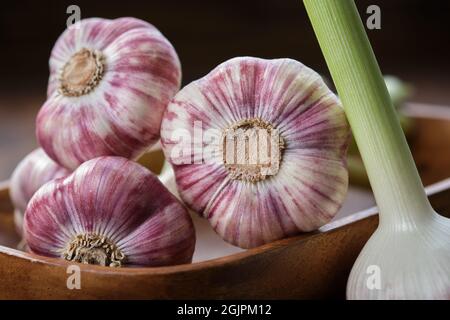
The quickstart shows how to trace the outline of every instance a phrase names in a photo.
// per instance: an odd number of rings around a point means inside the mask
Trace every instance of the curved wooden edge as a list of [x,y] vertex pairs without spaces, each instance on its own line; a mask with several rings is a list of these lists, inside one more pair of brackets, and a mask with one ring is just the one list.
[[432,105],[420,103],[410,103],[412,102],[406,104],[402,109],[402,113],[409,117],[420,118],[434,119],[441,120],[450,120],[450,109],[448,106]]
[[[106,273],[113,275],[126,274],[167,274],[181,273],[196,270],[202,270],[206,268],[211,268],[220,267],[226,264],[240,263],[243,260],[256,255],[267,253],[307,240],[320,236],[325,233],[329,233],[374,216],[378,213],[377,207],[373,207],[368,209],[331,222],[315,232],[307,233],[293,237],[276,241],[262,246],[224,257],[188,264],[174,266],[147,268],[122,268],[114,269],[107,267],[88,265],[80,265],[85,272]],[[31,262],[67,268],[67,266],[73,264],[57,258],[48,258],[6,247],[0,245],[0,254],[3,254],[31,261]],[[450,178],[427,187],[425,192],[431,197],[450,189]],[[7,200],[9,202],[9,195],[7,187],[7,182],[0,182],[0,202]]]

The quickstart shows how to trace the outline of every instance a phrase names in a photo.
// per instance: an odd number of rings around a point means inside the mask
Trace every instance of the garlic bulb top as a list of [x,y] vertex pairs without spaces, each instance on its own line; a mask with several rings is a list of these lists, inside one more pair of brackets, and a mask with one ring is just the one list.
[[174,97],[164,115],[161,132],[161,140],[165,155],[174,167],[178,189],[182,198],[193,210],[202,214],[225,240],[240,247],[250,248],[303,231],[315,230],[333,218],[345,198],[348,182],[345,158],[349,134],[349,128],[343,111],[336,96],[328,89],[319,75],[299,62],[289,59],[267,60],[249,57],[243,57],[230,60],[220,65],[205,77],[186,86]]
[[141,266],[159,266],[186,263],[191,261],[195,244],[195,235],[192,221],[186,209],[159,181],[152,173],[135,162],[119,157],[101,157],[86,162],[66,178],[53,181],[43,186],[31,200],[25,215],[24,230],[25,238],[31,251],[37,254],[53,257],[61,257],[70,261],[116,267],[124,265]]
[[84,161],[100,156],[111,155],[135,158],[158,140],[162,115],[169,101],[179,89],[181,78],[181,69],[178,57],[172,45],[155,27],[143,21],[132,18],[123,18],[112,20],[91,18],[83,20],[69,27],[60,37],[53,48],[50,59],[50,75],[48,87],[48,98],[37,116],[37,135],[39,143],[50,157],[64,167],[74,169]]
[[50,159],[42,149],[36,149],[25,157],[18,165],[11,176],[10,183],[10,196],[15,209],[15,213],[14,217],[17,230],[22,233],[23,216],[29,201],[36,191],[43,185],[49,181],[62,177],[64,177],[70,174],[68,170],[60,166]]

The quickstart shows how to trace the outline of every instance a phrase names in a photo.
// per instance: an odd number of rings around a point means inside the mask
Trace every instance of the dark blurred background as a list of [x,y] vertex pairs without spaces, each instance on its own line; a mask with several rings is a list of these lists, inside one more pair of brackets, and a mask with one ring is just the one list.
[[[296,59],[327,76],[327,70],[301,0],[196,0],[186,1],[164,0],[140,1],[24,1],[2,2],[0,12],[0,132],[0,180],[7,178],[17,162],[36,146],[34,135],[34,118],[45,98],[48,73],[48,58],[54,42],[64,29],[68,15],[65,8],[76,3],[81,9],[82,18],[95,16],[109,18],[132,16],[149,21],[162,31],[176,48],[183,66],[183,84],[187,83],[202,76],[218,64],[231,57],[249,55],[268,58],[287,57]],[[450,1],[432,0],[356,0],[363,18],[367,19],[366,8],[374,3],[381,8],[382,18],[381,30],[369,30],[368,33],[384,74],[395,74],[414,85],[415,92],[413,100],[433,104],[450,105],[450,23]]]

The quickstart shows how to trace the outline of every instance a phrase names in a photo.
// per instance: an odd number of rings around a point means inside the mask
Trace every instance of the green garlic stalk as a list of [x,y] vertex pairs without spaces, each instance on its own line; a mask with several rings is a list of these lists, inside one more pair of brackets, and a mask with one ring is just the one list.
[[441,299],[450,298],[450,220],[438,215],[431,207],[425,192],[377,62],[353,0],[304,0],[305,5],[345,110],[369,177],[379,210],[380,223],[378,228],[366,245],[354,265],[347,285],[347,296],[351,299]]

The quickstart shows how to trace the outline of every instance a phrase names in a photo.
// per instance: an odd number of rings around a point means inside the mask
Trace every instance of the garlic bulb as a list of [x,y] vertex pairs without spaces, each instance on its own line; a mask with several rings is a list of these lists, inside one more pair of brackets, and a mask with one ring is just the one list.
[[23,216],[29,201],[36,191],[43,185],[51,180],[67,176],[71,173],[66,169],[60,166],[50,159],[42,149],[36,149],[25,157],[18,165],[11,176],[10,183],[10,196],[15,209],[14,219],[15,221],[17,231],[22,234]]
[[136,158],[158,140],[162,115],[169,101],[179,89],[181,78],[181,67],[175,50],[166,38],[153,26],[143,21],[132,18],[124,18],[113,20],[93,18],[83,20],[69,27],[57,41],[52,51],[50,61],[50,75],[48,87],[48,98],[37,116],[37,135],[39,143],[50,157],[65,168],[74,169],[85,161],[100,156],[121,156],[132,159]]
[[249,57],[232,59],[220,65],[205,77],[186,86],[173,99],[164,115],[161,132],[161,140],[165,156],[174,168],[179,193],[183,200],[195,211],[207,218],[213,227],[226,241],[244,248],[250,248],[301,232],[314,230],[331,220],[339,209],[346,195],[348,180],[345,159],[349,133],[349,128],[343,111],[336,96],[328,89],[319,75],[299,62],[289,59],[267,60]]
[[[436,214],[430,207],[430,211],[423,211],[423,217],[411,218],[406,214],[395,221],[384,221],[384,216],[380,216],[382,222],[363,249],[354,265],[349,278],[347,288],[347,299],[380,299],[384,300],[389,299],[428,299],[432,300],[441,299],[450,299],[450,220]],[[383,215],[389,214],[383,211]]]
[[116,157],[100,157],[84,163],[67,178],[50,182],[39,189],[30,202],[25,215],[24,234],[31,251],[37,254],[53,257],[61,257],[70,261],[116,267],[124,265],[139,266],[159,266],[186,263],[191,261],[195,244],[195,235],[192,221],[187,211],[180,203],[159,181],[151,172],[138,164],[124,158]]

